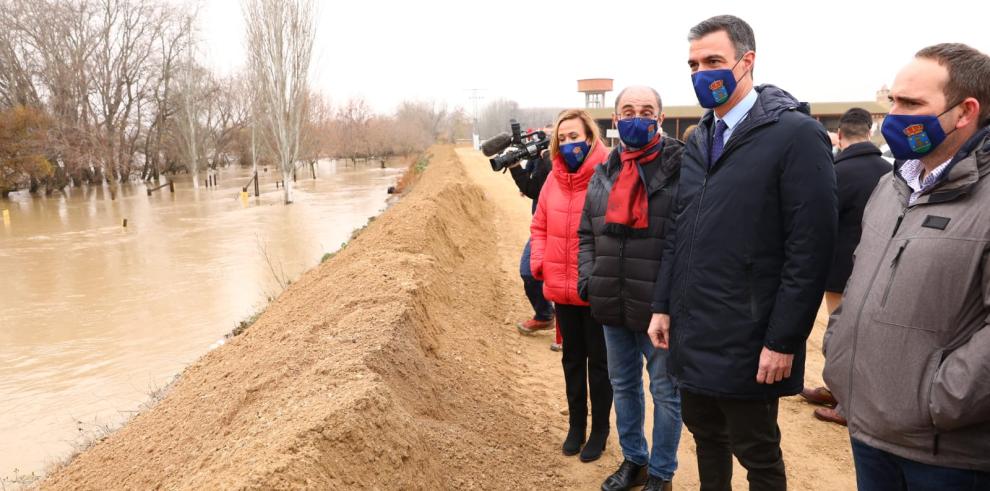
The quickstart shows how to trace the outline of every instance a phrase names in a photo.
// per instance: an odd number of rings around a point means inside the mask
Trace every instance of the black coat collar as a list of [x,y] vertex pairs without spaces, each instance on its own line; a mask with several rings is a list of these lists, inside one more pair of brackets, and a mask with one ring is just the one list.
[[835,158],[834,162],[837,164],[841,161],[872,154],[877,156],[882,155],[882,151],[872,143],[867,141],[854,144],[841,151]]

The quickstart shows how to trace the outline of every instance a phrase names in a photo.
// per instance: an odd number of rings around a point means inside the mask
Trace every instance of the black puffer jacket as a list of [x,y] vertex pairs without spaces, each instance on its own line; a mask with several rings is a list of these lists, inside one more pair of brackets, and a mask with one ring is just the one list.
[[649,204],[649,226],[645,233],[630,237],[604,234],[605,215],[612,186],[622,167],[619,148],[613,150],[606,163],[598,167],[590,182],[578,234],[580,240],[578,293],[590,303],[593,317],[605,325],[626,327],[636,331],[646,331],[652,314],[650,305],[653,298],[655,280],[659,269],[665,230],[669,224],[684,145],[675,139],[663,138],[661,151],[654,161],[641,168],[646,179]]
[[[836,185],[829,139],[823,126],[807,114],[810,109],[779,88],[767,85],[756,88],[759,97],[745,119],[734,129],[719,159],[708,167],[713,113],[707,112],[686,144],[680,176],[674,224],[665,247],[653,311],[671,314],[669,370],[685,391],[709,396],[751,399],[766,399],[799,393],[804,383],[805,344],[821,302],[833,252],[837,223]],[[795,355],[790,378],[766,386],[755,382],[762,348]]]

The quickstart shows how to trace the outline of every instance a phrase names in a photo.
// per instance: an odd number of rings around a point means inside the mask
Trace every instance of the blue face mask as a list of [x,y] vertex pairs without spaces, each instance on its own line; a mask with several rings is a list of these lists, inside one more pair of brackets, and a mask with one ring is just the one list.
[[947,134],[943,130],[938,118],[955,107],[955,105],[937,115],[911,115],[889,114],[884,119],[881,130],[893,156],[899,160],[919,159],[930,153],[943,142],[954,129]]
[[701,106],[709,109],[717,107],[727,102],[736,88],[737,82],[732,71],[741,59],[730,69],[722,69],[699,71],[692,74],[692,80],[695,92]]
[[620,120],[617,123],[620,139],[627,147],[637,148],[643,148],[656,136],[658,123],[656,119],[640,117],[634,117]]
[[560,145],[560,151],[565,163],[572,172],[576,171],[582,164],[590,150],[590,145],[584,141],[580,141],[578,142],[568,143]]

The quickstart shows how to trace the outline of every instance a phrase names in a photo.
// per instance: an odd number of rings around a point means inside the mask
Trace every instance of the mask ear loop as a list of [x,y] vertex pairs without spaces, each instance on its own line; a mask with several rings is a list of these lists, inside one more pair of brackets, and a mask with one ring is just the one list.
[[[939,124],[941,124],[940,120],[941,116],[947,113],[961,104],[966,100],[964,99],[956,103],[949,107],[941,113],[936,116],[936,119],[939,120]],[[954,127],[949,131],[945,133],[945,137],[947,137],[959,128]]]
[[[747,69],[744,73],[740,78],[735,80],[735,83],[738,84],[746,75],[750,73],[750,69]],[[734,71],[735,67],[740,63],[745,55],[744,53],[743,57],[740,57],[733,66],[730,70],[730,71]],[[734,75],[733,73],[733,78],[735,79]]]

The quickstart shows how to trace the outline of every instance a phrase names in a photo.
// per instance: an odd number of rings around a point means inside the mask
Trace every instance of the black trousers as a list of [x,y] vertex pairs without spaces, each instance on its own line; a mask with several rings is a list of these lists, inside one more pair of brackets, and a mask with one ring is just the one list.
[[750,490],[786,490],[786,476],[780,445],[781,435],[777,423],[778,399],[764,400],[742,400],[718,398],[699,395],[681,390],[682,420],[695,438],[701,486],[702,491],[731,491],[732,465],[732,455],[736,456],[742,466],[747,469]]
[[569,422],[572,427],[587,428],[588,403],[589,387],[591,401],[592,429],[608,429],[612,400],[612,388],[609,380],[603,326],[592,318],[589,307],[569,305],[555,304],[557,320],[563,340],[562,361],[569,411]]

